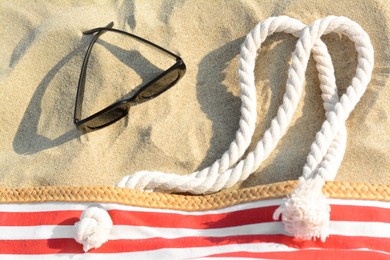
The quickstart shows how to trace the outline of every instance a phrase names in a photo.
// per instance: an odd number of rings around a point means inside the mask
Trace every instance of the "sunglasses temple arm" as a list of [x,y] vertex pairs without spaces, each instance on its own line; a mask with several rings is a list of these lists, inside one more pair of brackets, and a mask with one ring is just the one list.
[[113,29],[113,22],[112,22],[105,27],[102,27],[96,28],[83,32],[83,34],[92,34],[98,32],[110,31],[126,35],[131,37],[140,42],[145,44],[145,43],[152,46],[163,53],[167,54],[175,58],[177,60],[175,61],[180,61],[181,59],[179,56],[156,44],[138,36],[133,34],[122,31],[117,29]]
[[77,92],[76,97],[76,101],[74,115],[74,123],[78,123],[80,121],[81,117],[82,106],[84,94],[85,84],[87,66],[89,58],[92,48],[94,44],[101,35],[106,31],[102,30],[106,28],[112,28],[113,24],[115,23],[111,22],[104,28],[96,28],[85,32],[82,34],[92,34],[96,32],[98,32],[91,41],[84,58],[81,70],[79,79]]

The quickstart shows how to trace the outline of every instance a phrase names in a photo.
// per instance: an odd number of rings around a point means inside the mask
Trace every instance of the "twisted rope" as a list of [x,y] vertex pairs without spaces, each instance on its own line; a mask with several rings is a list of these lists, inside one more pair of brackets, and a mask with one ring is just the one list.
[[[352,80],[352,84],[347,88],[346,93],[342,95],[339,101],[332,98],[332,102],[327,104],[326,118],[311,147],[299,184],[290,196],[274,213],[274,219],[278,220],[281,214],[285,230],[300,239],[320,238],[324,242],[329,235],[330,208],[322,191],[326,178],[333,180],[340,165],[346,142],[346,131],[345,122],[365,91],[371,77],[374,58],[373,49],[368,35],[358,24],[345,17],[330,16],[323,19],[317,20],[309,27],[305,28],[297,44],[296,53],[302,62],[305,70],[310,54],[310,50],[316,43],[321,36],[330,32],[336,32],[346,35],[353,42],[358,53],[358,63],[355,75]],[[302,85],[304,81],[295,83]]]
[[113,226],[113,223],[111,218],[107,211],[101,206],[92,206],[83,211],[79,222],[74,223],[74,238],[78,243],[83,244],[83,248],[84,252],[86,252],[93,248],[98,248],[108,241],[110,232]]
[[[188,192],[196,194],[210,193],[229,187],[245,179],[258,168],[263,161],[268,157],[286,131],[294,113],[301,95],[304,76],[311,50],[312,49],[321,84],[322,96],[327,119],[313,144],[304,169],[304,177],[308,178],[315,173],[319,173],[327,179],[333,179],[341,162],[345,149],[346,139],[345,118],[340,117],[337,127],[329,127],[329,122],[334,122],[335,114],[339,115],[340,111],[339,104],[356,104],[358,100],[351,100],[349,96],[340,102],[337,93],[333,65],[325,44],[320,39],[320,35],[334,31],[344,33],[354,41],[360,43],[359,48],[363,48],[365,41],[369,40],[367,35],[360,36],[361,27],[344,17],[328,17],[320,21],[316,21],[310,28],[306,28],[296,47],[288,74],[286,90],[283,99],[283,103],[279,108],[277,115],[271,122],[271,127],[265,132],[263,137],[258,143],[254,151],[250,152],[245,159],[237,162],[242,156],[249,145],[254,132],[256,116],[256,92],[254,80],[254,70],[257,51],[266,38],[276,32],[284,32],[299,37],[305,25],[299,21],[285,16],[272,17],[258,24],[247,36],[241,50],[239,66],[239,74],[242,104],[241,109],[240,127],[236,134],[236,138],[231,144],[228,151],[210,167],[187,175],[181,176],[154,171],[143,171],[124,177],[117,186],[135,189],[174,192]],[[369,52],[359,50],[358,67],[359,73],[370,71],[369,61],[361,63],[361,56]],[[369,79],[364,79],[367,85]],[[361,74],[358,78],[361,83]],[[355,94],[354,98],[360,96]]]
[[[256,92],[254,75],[254,71],[257,51],[266,38],[276,32],[284,32],[294,34],[299,37],[299,32],[303,29],[305,25],[299,21],[288,17],[272,17],[259,24],[247,36],[241,50],[239,66],[239,75],[241,95],[240,96],[242,102],[241,109],[240,127],[236,134],[236,138],[231,144],[228,151],[210,167],[204,169],[187,175],[181,176],[154,171],[143,171],[124,177],[118,184],[119,187],[124,187],[135,189],[174,192],[190,192],[196,194],[208,193],[220,190],[222,188],[231,186],[238,182],[231,179],[232,175],[239,177],[238,170],[232,172],[229,168],[237,163],[248,147],[251,141],[254,132],[256,120]],[[297,107],[298,98],[295,98],[293,104],[288,97],[298,95],[293,88],[289,88],[286,92],[285,102],[279,110],[278,115],[273,121],[270,129],[268,129],[264,135],[264,155],[269,154],[274,148],[279,140],[286,130],[289,123],[285,118],[291,119],[294,112],[293,106]],[[251,156],[246,164],[239,162],[240,167],[246,169],[245,175],[249,175],[249,171],[254,167],[247,167],[253,165],[253,156]],[[263,156],[262,161],[267,156]]]
[[[332,140],[339,140],[335,144],[345,148],[346,136],[345,122],[365,91],[370,80],[373,68],[374,56],[373,48],[368,35],[357,23],[345,17],[329,16],[323,19],[317,20],[310,26],[306,28],[298,42],[297,49],[303,48],[308,49],[323,35],[332,32],[340,33],[346,35],[355,44],[355,48],[358,54],[358,61],[356,73],[352,80],[352,84],[346,89],[346,93],[341,96],[340,100],[331,105],[331,109],[327,110],[326,118],[320,130],[316,135],[315,141],[312,145],[303,172],[303,177],[307,179],[317,174],[329,179],[333,180],[343,157],[335,153],[336,148],[332,145]],[[305,52],[300,52],[302,60],[309,60],[309,55]],[[333,170],[331,176],[326,177],[329,167]],[[338,132],[341,136],[337,137]],[[321,162],[320,166],[317,162]]]

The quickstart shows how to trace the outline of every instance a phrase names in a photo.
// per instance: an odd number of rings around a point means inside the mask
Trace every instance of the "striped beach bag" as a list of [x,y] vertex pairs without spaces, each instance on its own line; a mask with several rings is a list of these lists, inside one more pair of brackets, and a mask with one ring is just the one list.
[[[347,133],[345,123],[369,83],[373,66],[373,49],[368,36],[358,24],[347,18],[331,16],[320,19],[308,26],[297,20],[284,16],[269,18],[259,23],[247,36],[241,48],[239,71],[242,104],[241,109],[240,127],[228,150],[211,167],[186,175],[181,175],[144,171],[126,176],[115,186],[74,187],[0,188],[0,259],[242,259],[390,259],[390,186],[386,184],[355,183],[334,181],[345,150]],[[296,181],[288,181],[239,189],[229,189],[249,177],[272,151],[286,131],[299,101],[309,58],[311,53],[316,63],[319,76],[326,118],[312,145],[301,177]],[[256,55],[262,43],[268,36],[279,32],[289,33],[299,38],[291,62],[283,103],[268,129],[253,151],[247,151],[256,126],[256,92],[254,77]],[[319,37],[330,32],[335,32],[346,35],[355,45],[358,56],[358,66],[351,84],[342,96],[338,95],[332,62],[326,46]]]

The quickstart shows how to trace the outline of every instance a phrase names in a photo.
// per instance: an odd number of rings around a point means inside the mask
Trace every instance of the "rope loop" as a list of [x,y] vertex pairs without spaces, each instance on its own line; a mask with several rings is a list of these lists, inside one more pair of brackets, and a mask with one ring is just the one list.
[[[297,37],[305,26],[301,21],[285,16],[271,17],[256,26],[247,36],[241,48],[239,64],[239,83],[241,92],[240,97],[242,102],[241,109],[240,127],[237,131],[235,140],[230,144],[229,149],[213,165],[202,170],[186,175],[169,174],[156,171],[141,171],[124,177],[116,186],[149,191],[178,192],[189,192],[195,194],[202,194],[216,192],[223,188],[229,187],[249,176],[272,151],[280,139],[286,131],[296,108],[301,91],[295,89],[291,87],[287,89],[283,103],[279,109],[278,115],[273,121],[270,129],[267,130],[261,142],[262,149],[256,153],[256,157],[252,152],[246,159],[240,160],[249,146],[255,129],[257,112],[256,101],[256,91],[254,73],[257,52],[266,38],[274,33],[281,32],[292,34]],[[293,97],[292,101],[289,97]]]
[[[289,198],[274,214],[276,220],[282,214],[282,220],[287,230],[297,237],[306,239],[319,238],[324,241],[328,235],[329,215],[329,208],[322,194],[321,189],[326,180],[334,180],[345,152],[347,133],[345,122],[365,91],[372,74],[374,59],[373,48],[368,35],[357,23],[345,17],[329,16],[315,21],[308,27],[298,20],[285,16],[278,16],[269,18],[257,24],[253,30],[249,32],[241,48],[238,74],[241,93],[241,116],[235,140],[230,144],[229,149],[211,166],[187,175],[179,175],[154,171],[141,171],[124,177],[116,186],[149,191],[174,192],[187,192],[195,194],[203,194],[216,192],[224,188],[228,188],[245,179],[256,170],[275,148],[288,129],[302,93],[304,78],[311,52],[316,63],[326,118],[317,134],[309,152],[299,185]],[[247,153],[246,157],[242,158],[249,146],[255,129],[256,121],[256,91],[254,74],[257,52],[268,36],[279,32],[287,33],[299,38],[294,50],[286,84],[286,91],[283,97],[283,102],[278,109],[277,116],[271,121],[271,125],[265,132],[262,139],[258,142],[254,150]],[[358,54],[358,62],[355,75],[345,94],[339,97],[336,84],[333,64],[326,46],[321,39],[321,36],[333,32],[345,35],[355,44],[355,48]],[[311,199],[311,193],[316,200]]]
[[[357,23],[345,17],[329,16],[323,19],[316,20],[313,24],[305,28],[297,44],[296,53],[305,71],[311,51],[322,35],[332,32],[340,33],[347,36],[355,44],[355,48],[358,54],[358,62],[356,72],[351,84],[340,99],[336,93],[325,93],[328,88],[321,83],[321,88],[323,92],[323,97],[331,94],[329,100],[324,102],[326,113],[326,118],[311,147],[299,184],[287,200],[275,212],[274,217],[277,221],[282,214],[282,221],[286,231],[301,239],[314,239],[319,238],[324,242],[329,235],[330,207],[321,191],[326,179],[333,180],[341,163],[345,149],[347,135],[345,122],[365,91],[370,80],[373,68],[374,52],[368,35]],[[320,64],[321,61],[316,59],[318,70],[320,74],[319,66],[330,67],[331,63]],[[302,85],[303,81],[295,83]]]

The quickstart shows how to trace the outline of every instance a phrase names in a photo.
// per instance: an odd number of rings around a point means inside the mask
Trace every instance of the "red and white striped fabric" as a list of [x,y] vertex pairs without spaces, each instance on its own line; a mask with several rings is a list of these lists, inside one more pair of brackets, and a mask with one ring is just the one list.
[[296,259],[352,259],[390,259],[390,203],[375,201],[329,199],[331,207],[331,234],[325,243],[318,241],[299,241],[285,233],[281,222],[272,220],[273,211],[283,202],[280,198],[241,204],[222,209],[192,212],[134,207],[115,204],[101,204],[109,213],[114,224],[109,240],[99,248],[84,253],[81,245],[74,240],[74,223],[78,221],[82,211],[92,204],[84,203],[60,203],[0,204],[0,259],[51,259],[57,257],[63,259],[89,259],[180,259],[207,258],[211,259],[230,258],[242,259],[249,258]]

